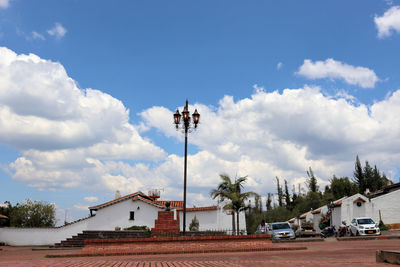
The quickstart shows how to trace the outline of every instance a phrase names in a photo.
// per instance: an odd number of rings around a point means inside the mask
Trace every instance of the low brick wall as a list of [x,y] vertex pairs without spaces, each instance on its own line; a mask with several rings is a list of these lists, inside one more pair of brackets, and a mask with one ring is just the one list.
[[53,255],[49,257],[72,257],[95,256],[141,255],[162,254],[208,253],[223,252],[269,251],[284,250],[303,250],[307,247],[290,247],[274,246],[271,241],[269,235],[250,235],[248,236],[218,236],[196,237],[175,237],[153,238],[146,238],[144,239],[138,238],[130,240],[125,239],[117,240],[86,240],[84,248],[78,253],[65,255]]
[[382,262],[394,264],[399,264],[400,266],[400,251],[393,251],[383,250],[380,250],[376,251],[376,262]]

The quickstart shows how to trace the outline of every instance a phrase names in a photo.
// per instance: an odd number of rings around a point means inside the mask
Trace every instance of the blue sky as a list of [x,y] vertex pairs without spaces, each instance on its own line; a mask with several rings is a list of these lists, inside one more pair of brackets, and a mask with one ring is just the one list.
[[183,152],[182,135],[174,130],[171,119],[172,113],[188,99],[201,113],[201,126],[190,136],[189,179],[189,204],[204,205],[212,203],[208,196],[210,189],[218,183],[218,173],[225,172],[231,175],[249,175],[248,187],[264,195],[275,190],[274,177],[278,176],[293,185],[304,182],[307,167],[311,166],[323,185],[335,174],[352,177],[354,158],[359,154],[362,161],[368,160],[397,182],[400,154],[399,131],[400,75],[400,1],[176,1],[92,1],[0,0],[0,67],[0,130],[1,202],[9,200],[15,203],[27,198],[55,202],[61,215],[67,208],[72,220],[87,214],[86,206],[112,199],[116,189],[125,194],[135,190],[147,191],[152,188],[164,188],[164,198],[179,199],[181,195]]

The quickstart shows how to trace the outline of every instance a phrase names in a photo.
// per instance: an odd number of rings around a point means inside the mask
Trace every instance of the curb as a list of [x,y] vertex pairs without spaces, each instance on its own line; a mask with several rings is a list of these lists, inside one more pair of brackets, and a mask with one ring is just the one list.
[[339,241],[349,241],[366,240],[381,240],[396,239],[400,239],[400,236],[396,235],[391,235],[393,236],[387,235],[389,236],[365,236],[347,237],[341,237],[335,238]]
[[288,251],[307,250],[307,247],[282,247],[278,248],[270,247],[264,248],[253,248],[245,249],[247,248],[235,249],[230,249],[222,250],[214,249],[192,250],[167,251],[163,252],[152,251],[146,252],[123,252],[101,253],[93,253],[71,254],[49,255],[44,256],[47,258],[64,258],[83,257],[106,256],[116,256],[139,255],[149,255],[172,254],[180,254],[213,253],[219,253],[242,252],[246,252],[269,251]]

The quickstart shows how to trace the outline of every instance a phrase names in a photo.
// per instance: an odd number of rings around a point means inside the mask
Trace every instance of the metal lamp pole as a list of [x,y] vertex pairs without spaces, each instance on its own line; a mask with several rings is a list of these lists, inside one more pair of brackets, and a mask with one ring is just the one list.
[[188,107],[188,100],[186,100],[186,104],[182,112],[182,115],[180,114],[178,108],[174,116],[174,122],[177,130],[179,129],[180,125],[180,120],[182,116],[183,118],[183,122],[181,126],[184,131],[185,137],[185,146],[184,169],[184,193],[183,197],[184,201],[183,208],[183,235],[185,235],[186,231],[186,198],[187,176],[187,149],[188,133],[190,132],[191,124],[191,119],[193,119],[194,128],[197,128],[197,126],[199,122],[200,115],[197,111],[197,109],[194,110],[196,111],[192,114],[192,118],[190,117]]

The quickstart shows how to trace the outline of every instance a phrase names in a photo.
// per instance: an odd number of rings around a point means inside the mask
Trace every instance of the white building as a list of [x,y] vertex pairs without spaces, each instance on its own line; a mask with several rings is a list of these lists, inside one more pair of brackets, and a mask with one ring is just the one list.
[[[338,228],[344,222],[348,225],[355,217],[371,217],[377,224],[381,219],[390,229],[400,229],[400,183],[384,186],[383,189],[371,194],[367,197],[361,194],[356,194],[349,197],[344,197],[333,202],[332,217],[331,224]],[[298,219],[293,217],[289,222],[293,225],[300,225],[306,221],[313,222],[314,229],[319,232],[319,223],[323,214],[328,213],[328,208],[326,205],[314,210],[310,211],[301,215]]]
[[[51,228],[0,228],[0,241],[9,245],[52,245],[75,235],[85,230],[115,230],[116,226],[122,229],[134,226],[146,226],[153,228],[158,215],[158,211],[166,209],[166,201],[157,200],[157,196],[152,195],[148,196],[141,192],[136,192],[89,208],[91,216],[76,221],[64,226]],[[231,233],[232,227],[232,216],[222,208],[226,204],[221,202],[214,206],[186,208],[186,231],[188,231],[189,225],[194,216],[199,220],[199,231],[209,230],[226,231]],[[172,211],[179,214],[181,229],[183,224],[183,201],[170,201]],[[239,226],[240,231],[246,232],[245,214],[241,211],[240,215]]]

